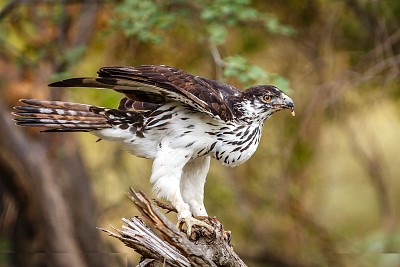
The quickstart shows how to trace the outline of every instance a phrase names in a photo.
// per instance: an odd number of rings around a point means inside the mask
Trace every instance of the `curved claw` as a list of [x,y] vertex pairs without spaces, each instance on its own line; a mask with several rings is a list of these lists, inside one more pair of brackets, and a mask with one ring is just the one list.
[[196,226],[200,226],[205,228],[212,233],[214,232],[214,228],[210,225],[203,221],[201,221],[192,217],[187,217],[179,220],[178,225],[177,224],[178,229],[182,230],[183,223],[184,225],[185,223],[187,228],[186,232],[188,237],[190,237],[192,233],[192,227],[196,225]]

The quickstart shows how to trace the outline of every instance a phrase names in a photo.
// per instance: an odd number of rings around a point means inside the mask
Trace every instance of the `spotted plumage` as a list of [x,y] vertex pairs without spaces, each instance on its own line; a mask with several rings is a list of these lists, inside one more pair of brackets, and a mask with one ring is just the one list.
[[276,87],[269,85],[254,86],[242,91],[220,82],[192,75],[182,70],[162,65],[147,65],[134,67],[107,67],[99,69],[97,78],[73,78],[50,84],[51,87],[90,87],[115,90],[125,95],[122,99],[117,109],[57,101],[37,100],[20,100],[26,105],[15,107],[16,123],[21,126],[37,126],[44,127],[46,131],[89,131],[102,139],[121,142],[133,154],[153,160],[152,174],[150,179],[158,196],[166,198],[174,205],[178,212],[179,219],[184,220],[190,229],[192,224],[205,225],[193,220],[192,216],[207,216],[203,201],[204,185],[211,157],[228,166],[236,166],[248,160],[256,150],[259,143],[264,122],[274,113],[282,109],[291,109],[294,116],[294,105],[292,100]]

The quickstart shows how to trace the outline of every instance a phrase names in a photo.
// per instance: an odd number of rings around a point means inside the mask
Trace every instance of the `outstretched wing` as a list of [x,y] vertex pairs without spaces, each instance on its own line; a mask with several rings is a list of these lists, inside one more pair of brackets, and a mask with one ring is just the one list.
[[136,101],[157,104],[173,101],[177,101],[182,103],[192,109],[207,114],[212,117],[219,120],[227,121],[233,119],[233,114],[229,96],[242,94],[239,90],[226,84],[192,75],[182,70],[162,65],[145,65],[134,67],[106,67],[99,69],[97,78],[72,78],[48,85],[54,87],[92,87],[110,89],[123,93],[130,99]]

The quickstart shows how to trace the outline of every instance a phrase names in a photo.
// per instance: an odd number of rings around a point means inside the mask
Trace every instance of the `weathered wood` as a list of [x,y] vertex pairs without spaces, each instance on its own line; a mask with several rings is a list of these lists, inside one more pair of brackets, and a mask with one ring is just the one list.
[[[160,212],[156,206],[149,200],[143,192],[137,192],[132,189],[128,196],[142,215],[143,221],[138,217],[128,219],[122,218],[126,225],[120,230],[113,228],[115,232],[101,228],[99,229],[119,239],[127,246],[132,248],[137,252],[142,255],[142,260],[137,267],[162,266],[177,266],[181,267],[194,266],[215,266],[242,267],[246,266],[245,264],[233,250],[229,243],[230,239],[230,232],[225,231],[221,223],[214,218],[201,218],[215,229],[212,234],[207,229],[194,227],[194,230],[189,238],[182,232]],[[167,207],[158,203],[156,204],[162,207]]]

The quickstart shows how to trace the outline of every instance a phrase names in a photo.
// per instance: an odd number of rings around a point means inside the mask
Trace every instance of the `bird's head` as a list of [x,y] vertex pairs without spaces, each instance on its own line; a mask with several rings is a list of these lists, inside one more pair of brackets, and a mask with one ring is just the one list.
[[[271,85],[259,85],[248,88],[243,94],[243,99],[247,106],[242,108],[246,109],[249,113],[253,113],[253,116],[263,121],[267,119],[274,113],[278,111],[283,109],[287,109],[291,110],[293,116],[295,115],[294,108],[294,104],[293,100],[280,90],[276,87]],[[245,110],[242,110],[243,113],[247,113]]]

